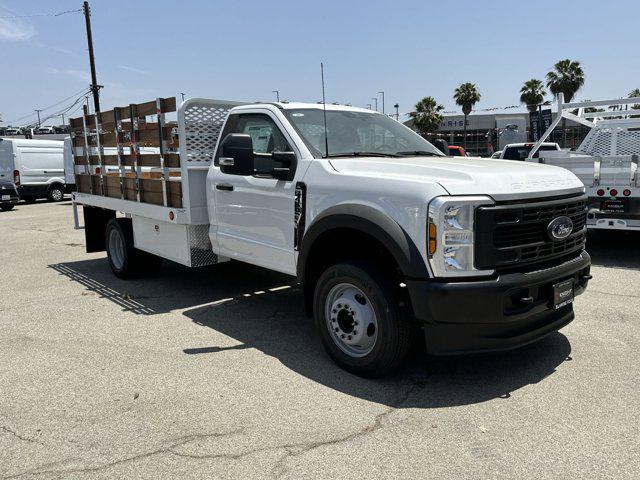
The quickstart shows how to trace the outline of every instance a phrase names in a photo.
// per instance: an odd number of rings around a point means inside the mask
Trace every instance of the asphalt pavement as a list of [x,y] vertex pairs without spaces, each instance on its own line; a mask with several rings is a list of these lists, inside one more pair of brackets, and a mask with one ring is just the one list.
[[159,276],[128,282],[112,276],[103,253],[85,254],[83,230],[73,230],[70,201],[59,203],[40,202],[0,213],[0,479],[109,478],[279,478],[582,479],[636,479],[640,471],[640,235],[606,233],[590,237],[588,248],[593,257],[592,280],[586,293],[575,300],[576,319],[568,327],[532,345],[506,353],[448,358],[413,357],[400,372],[381,380],[364,380],[338,369],[323,352],[311,321],[304,315],[301,294],[289,277],[235,262],[192,271],[174,264],[165,265]]

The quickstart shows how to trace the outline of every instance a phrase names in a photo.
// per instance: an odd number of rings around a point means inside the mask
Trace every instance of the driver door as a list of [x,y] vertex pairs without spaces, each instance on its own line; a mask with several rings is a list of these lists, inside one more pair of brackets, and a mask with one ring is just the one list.
[[290,274],[295,274],[294,241],[294,208],[295,180],[287,181],[274,178],[268,173],[273,167],[274,162],[269,156],[275,151],[293,151],[291,140],[286,135],[278,120],[272,116],[271,112],[266,111],[258,113],[241,113],[230,116],[221,138],[231,133],[239,133],[251,135],[254,153],[258,154],[255,160],[255,173],[251,175],[241,175],[222,173],[219,164],[220,151],[215,160],[212,186],[215,200],[216,241],[221,254],[225,256]]

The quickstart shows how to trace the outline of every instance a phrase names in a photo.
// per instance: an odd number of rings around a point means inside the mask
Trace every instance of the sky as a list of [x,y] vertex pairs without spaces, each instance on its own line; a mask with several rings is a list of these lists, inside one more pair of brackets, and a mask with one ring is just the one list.
[[[460,111],[451,97],[456,86],[468,81],[476,84],[482,96],[477,110],[519,104],[519,89],[529,78],[541,78],[563,57],[581,61],[587,79],[576,100],[621,98],[634,88],[640,88],[640,57],[638,53],[637,22],[638,0],[528,0],[438,0],[327,0],[323,2],[303,0],[181,0],[92,0],[91,5],[94,46],[102,109],[176,95],[245,101],[275,101],[277,89],[282,100],[316,102],[321,100],[320,62],[324,62],[327,101],[366,106],[376,97],[382,110],[380,91],[384,91],[387,114],[397,102],[401,114],[411,111],[420,98],[431,95],[449,111]],[[20,125],[35,119],[35,110],[66,100],[41,115],[69,106],[90,82],[84,20],[81,12],[48,15],[81,8],[81,0],[0,0],[0,113],[4,124]]]

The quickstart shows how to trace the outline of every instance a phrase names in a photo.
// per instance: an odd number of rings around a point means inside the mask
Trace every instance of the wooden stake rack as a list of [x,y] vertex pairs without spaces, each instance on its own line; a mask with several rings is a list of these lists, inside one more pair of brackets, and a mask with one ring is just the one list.
[[77,191],[84,193],[178,208],[183,207],[178,132],[177,123],[165,121],[165,114],[176,111],[176,98],[158,98],[153,101],[121,107],[108,111],[88,114],[85,107],[84,116],[70,120]]

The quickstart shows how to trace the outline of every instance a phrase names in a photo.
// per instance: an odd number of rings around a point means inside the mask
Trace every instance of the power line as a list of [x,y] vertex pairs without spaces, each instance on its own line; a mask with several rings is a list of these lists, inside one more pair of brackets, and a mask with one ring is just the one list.
[[20,15],[0,16],[0,19],[20,19],[24,18],[47,17],[58,17],[67,14],[73,13],[82,12],[82,7],[81,9],[71,10],[54,13],[46,13],[30,14]]
[[76,98],[72,104],[58,111],[48,115],[42,120],[41,124],[45,123],[52,118],[58,117],[59,116],[63,114],[66,114],[83,99],[87,97],[84,96],[89,92],[87,91],[86,90],[83,94]]
[[[42,111],[46,111],[80,95],[84,95],[89,89],[85,87],[85,88],[59,101],[44,108],[40,109]],[[9,125],[14,124],[12,123],[18,122],[27,118],[31,118],[33,116],[33,112],[29,114],[4,123],[6,123]]]

